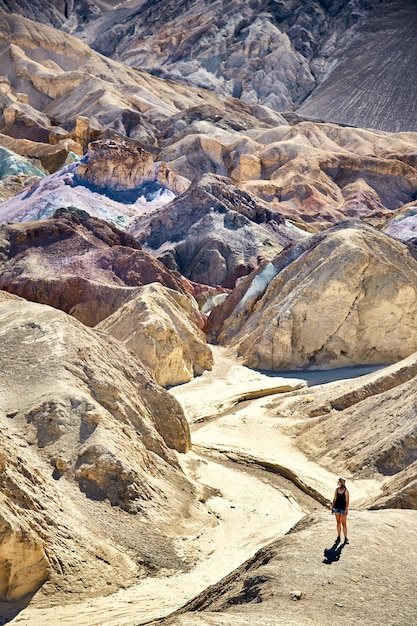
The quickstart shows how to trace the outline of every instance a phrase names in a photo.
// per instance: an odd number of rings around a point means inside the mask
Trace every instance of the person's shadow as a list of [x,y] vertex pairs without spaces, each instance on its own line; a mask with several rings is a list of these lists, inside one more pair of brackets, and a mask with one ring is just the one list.
[[341,556],[341,552],[346,544],[342,542],[341,544],[337,539],[332,547],[324,549],[324,556],[323,563],[327,564],[331,564],[339,560]]

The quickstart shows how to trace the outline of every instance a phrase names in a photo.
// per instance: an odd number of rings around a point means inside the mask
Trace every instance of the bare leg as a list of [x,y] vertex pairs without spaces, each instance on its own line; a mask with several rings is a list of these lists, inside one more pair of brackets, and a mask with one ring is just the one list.
[[345,514],[341,516],[341,521],[343,529],[344,536],[345,540],[349,537],[346,536],[348,535],[347,526],[347,515]]
[[336,516],[337,532],[338,537],[340,538],[342,525],[342,515],[338,513],[336,513],[335,516]]

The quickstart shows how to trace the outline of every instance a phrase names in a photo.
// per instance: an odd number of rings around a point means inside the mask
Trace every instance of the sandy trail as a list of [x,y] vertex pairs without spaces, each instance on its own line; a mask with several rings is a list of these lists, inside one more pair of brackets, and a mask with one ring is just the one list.
[[[193,445],[199,445],[217,450],[233,452],[287,468],[303,483],[326,498],[331,499],[337,478],[334,473],[330,472],[305,456],[294,444],[294,439],[286,434],[289,425],[295,421],[288,417],[282,418],[272,415],[268,407],[269,396],[236,404],[235,399],[257,386],[263,389],[279,384],[279,378],[256,372],[236,363],[228,354],[227,349],[217,346],[213,350],[215,357],[215,367],[189,383],[175,388],[171,391],[183,405],[191,424]],[[354,480],[348,476],[352,507],[378,494],[381,489],[381,482],[374,480]],[[287,377],[280,383],[292,384],[296,390],[304,380]],[[345,368],[339,372],[347,375],[349,370]]]
[[[308,459],[295,448],[290,437],[283,432],[286,422],[270,416],[265,406],[265,398],[235,405],[235,398],[247,390],[277,385],[277,381],[238,365],[221,349],[215,349],[215,368],[189,383],[175,388],[171,392],[182,402],[192,427],[192,439],[196,449],[186,455],[179,455],[182,467],[191,480],[215,489],[217,494],[207,500],[212,522],[193,535],[178,541],[178,550],[187,555],[198,556],[197,564],[188,572],[169,576],[148,577],[129,589],[107,596],[65,606],[46,608],[36,607],[36,600],[9,623],[33,626],[54,626],[58,623],[64,626],[136,626],[169,614],[209,586],[219,580],[254,554],[260,547],[285,534],[306,512],[290,493],[242,467],[239,463],[225,465],[204,454],[205,448],[233,453],[287,467],[304,483],[329,498],[333,492],[335,476]],[[352,500],[359,499],[375,488],[375,483],[362,482],[351,485]],[[298,386],[301,380],[294,380],[293,385]]]
[[92,599],[78,604],[44,609],[29,606],[10,623],[46,626],[55,624],[86,626],[102,625],[123,626],[138,624],[169,614],[210,585],[216,582],[251,556],[262,546],[279,536],[283,536],[305,513],[288,492],[284,492],[236,468],[231,469],[191,452],[183,458],[184,471],[196,480],[217,490],[219,494],[207,500],[211,513],[217,520],[216,526],[202,528],[200,532],[182,542],[186,553],[199,553],[198,565],[189,572],[167,577],[148,578],[133,587],[107,597]]
[[[306,492],[317,492],[327,499],[331,499],[337,478],[334,473],[330,472],[309,459],[296,448],[291,437],[282,432],[288,427],[288,419],[272,418],[265,410],[262,404],[265,400],[257,400],[252,402],[240,410],[235,410],[232,414],[226,415],[193,428],[192,437],[194,444],[217,450],[232,452],[247,456],[258,461],[283,467],[296,477],[298,482],[305,485]],[[381,490],[381,481],[371,480],[355,480],[347,476],[349,480],[349,490],[351,497],[351,506],[354,507],[374,496]]]

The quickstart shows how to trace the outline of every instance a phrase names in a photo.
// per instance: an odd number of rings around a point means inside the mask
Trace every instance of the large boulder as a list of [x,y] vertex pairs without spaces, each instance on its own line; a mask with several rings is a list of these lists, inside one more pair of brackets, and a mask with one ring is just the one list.
[[159,283],[152,283],[141,288],[139,294],[96,326],[97,330],[105,331],[122,341],[135,353],[159,385],[166,387],[184,383],[206,370],[212,370],[213,357],[204,335],[198,324],[198,311],[196,302],[189,296],[167,288]]
[[417,334],[415,328],[415,317],[417,313],[417,263],[405,245],[360,222],[346,222],[291,248],[256,274],[251,282],[247,279],[245,291],[225,321],[219,335],[219,342],[234,347],[247,366],[263,369],[327,368],[358,364],[395,362],[417,350]]

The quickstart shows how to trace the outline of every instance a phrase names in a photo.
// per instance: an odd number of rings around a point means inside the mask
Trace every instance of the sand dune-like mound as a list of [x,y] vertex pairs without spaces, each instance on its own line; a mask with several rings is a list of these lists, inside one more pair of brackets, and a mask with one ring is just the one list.
[[220,343],[234,347],[250,367],[265,369],[325,368],[368,363],[388,363],[404,358],[416,350],[417,338],[414,327],[417,303],[416,279],[417,263],[406,247],[369,226],[357,223],[344,223],[287,250],[256,274],[250,284],[248,278],[239,292],[240,297],[231,314],[226,300],[223,306],[228,315],[219,334]]

